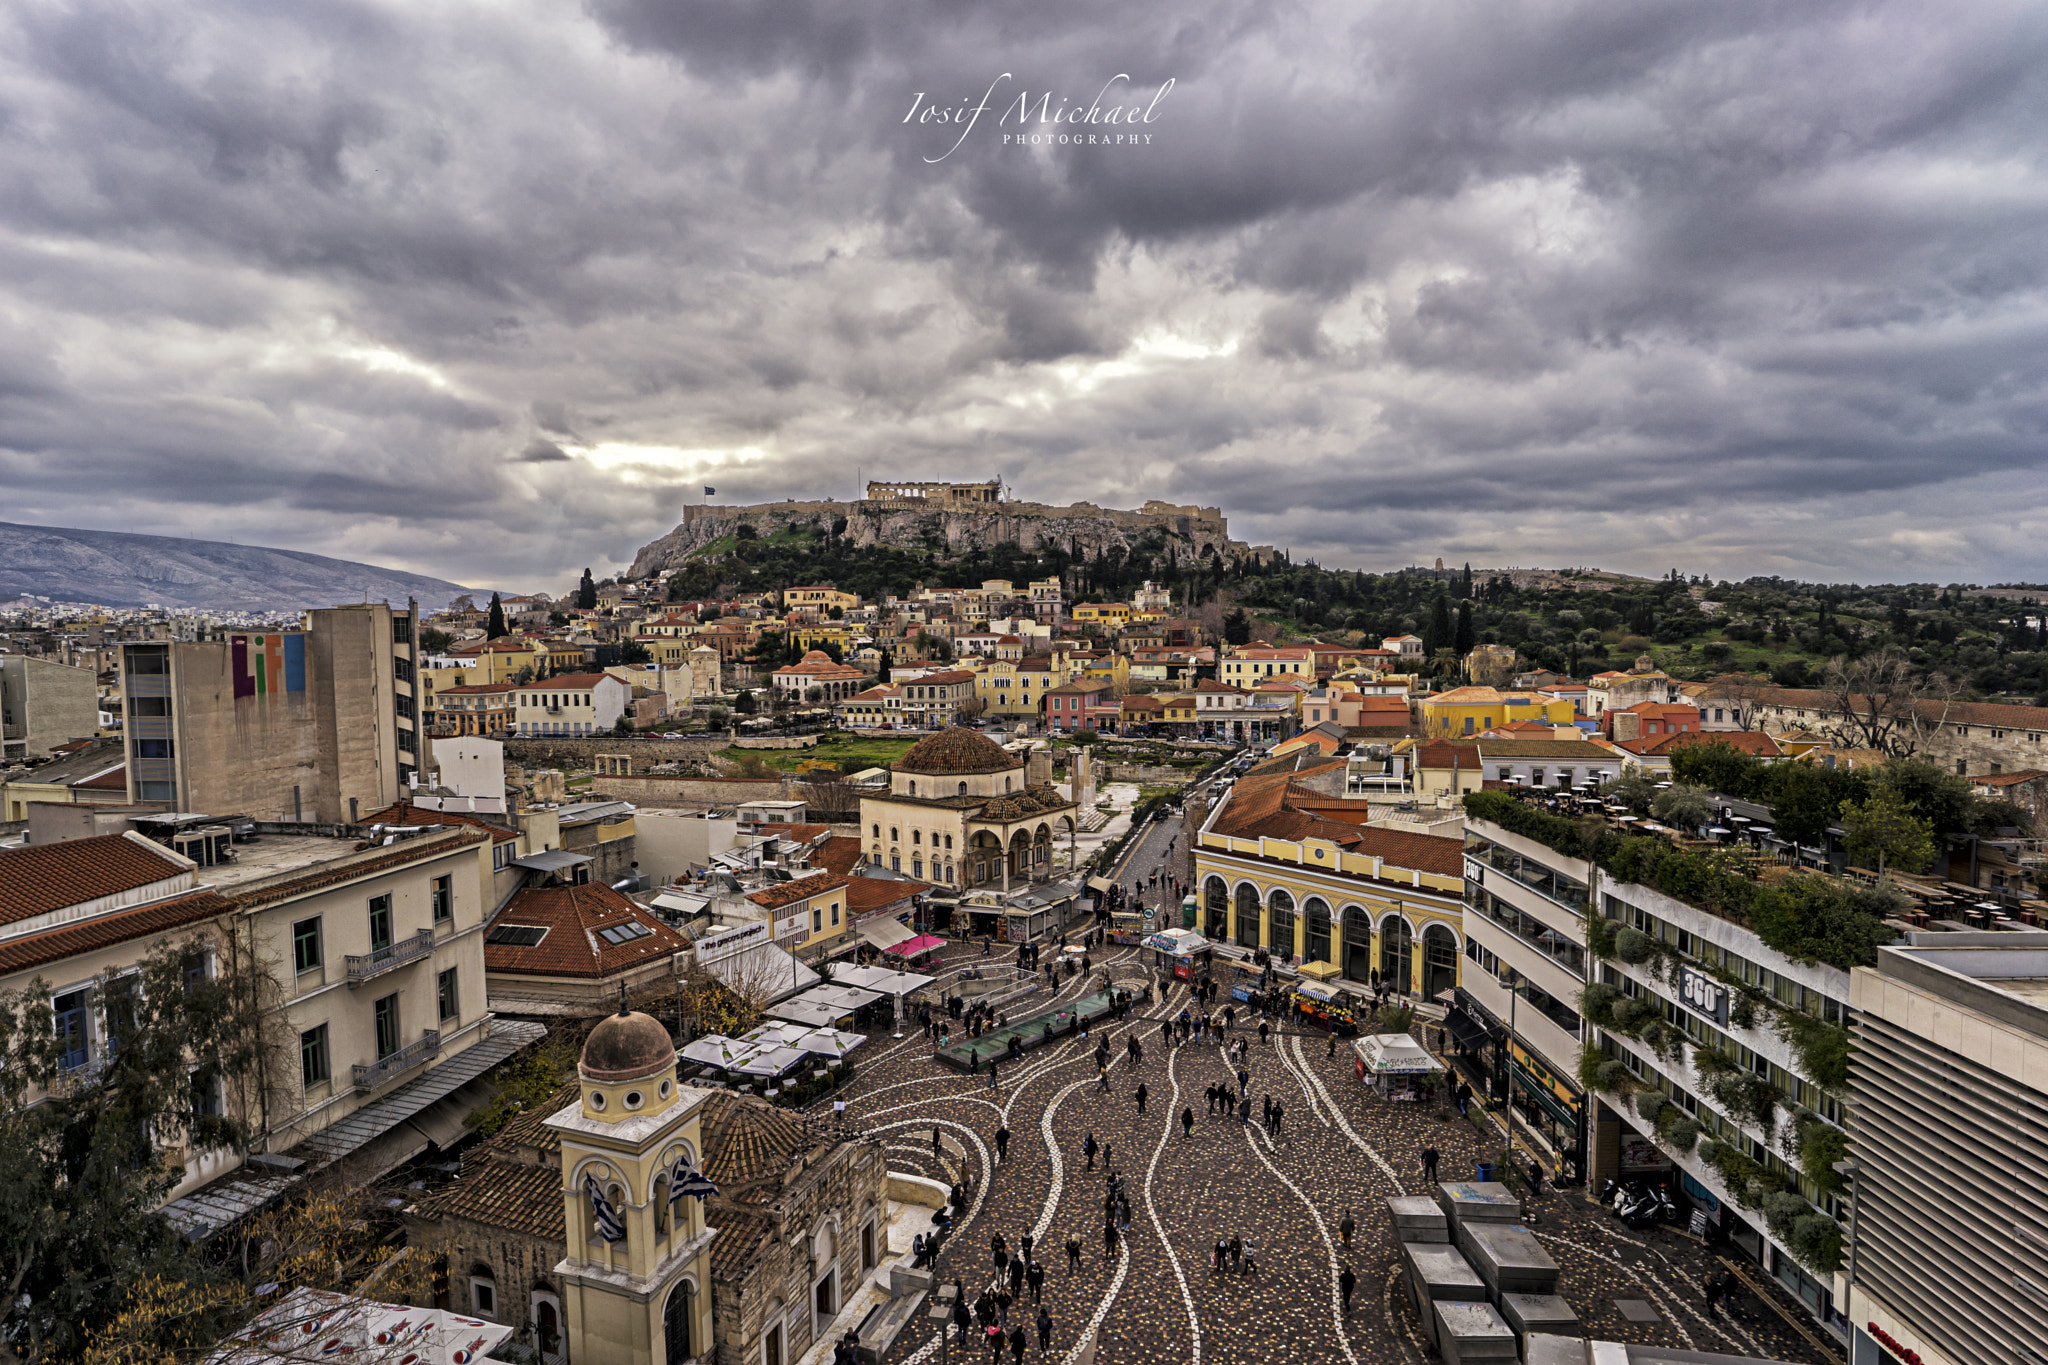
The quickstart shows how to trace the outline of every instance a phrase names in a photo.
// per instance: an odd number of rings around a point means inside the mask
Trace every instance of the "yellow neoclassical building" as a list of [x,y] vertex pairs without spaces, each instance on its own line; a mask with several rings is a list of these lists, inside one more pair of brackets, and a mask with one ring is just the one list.
[[566,1256],[554,1270],[563,1282],[567,1354],[571,1361],[614,1361],[674,1365],[709,1354],[712,1342],[710,1249],[718,1229],[705,1224],[704,1201],[689,1192],[705,1168],[700,1112],[712,1092],[677,1081],[675,1047],[664,1025],[646,1014],[621,1012],[602,1020],[586,1041],[578,1066],[579,1102],[545,1121],[560,1137]]
[[1515,721],[1532,721],[1552,726],[1572,726],[1576,708],[1569,699],[1552,697],[1539,692],[1504,692],[1491,687],[1467,686],[1422,698],[1419,704],[1423,729],[1429,738],[1448,738],[1474,735]]
[[1344,759],[1295,770],[1255,771],[1237,783],[1206,820],[1195,848],[1198,926],[1210,939],[1295,959],[1303,975],[1368,983],[1390,979],[1397,989],[1430,998],[1458,984],[1464,944],[1462,929],[1463,860],[1461,839],[1365,826],[1367,802],[1342,800],[1317,789],[1331,779],[1341,789]]

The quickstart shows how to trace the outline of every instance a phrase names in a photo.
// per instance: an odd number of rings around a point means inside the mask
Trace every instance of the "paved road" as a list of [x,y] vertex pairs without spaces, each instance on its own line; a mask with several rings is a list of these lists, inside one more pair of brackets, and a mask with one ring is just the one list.
[[[1121,1365],[1250,1365],[1288,1361],[1426,1364],[1418,1319],[1399,1288],[1397,1250],[1382,1200],[1392,1192],[1421,1193],[1420,1151],[1437,1147],[1444,1179],[1471,1178],[1474,1161],[1498,1159],[1498,1139],[1452,1116],[1382,1101],[1357,1082],[1342,1044],[1333,1058],[1321,1032],[1281,1035],[1272,1046],[1250,1045],[1252,1109],[1268,1094],[1286,1110],[1278,1136],[1206,1112],[1205,1088],[1227,1082],[1226,1062],[1215,1045],[1163,1046],[1159,1021],[1188,1004],[1187,986],[1177,984],[1151,1014],[1108,1030],[1115,1057],[1109,1094],[1099,1089],[1090,1051],[1096,1039],[1068,1041],[1003,1070],[1001,1089],[937,1066],[918,1034],[898,1044],[880,1034],[849,1093],[852,1122],[888,1140],[891,1167],[950,1180],[962,1173],[929,1153],[935,1122],[959,1138],[982,1184],[938,1269],[976,1294],[991,1273],[990,1234],[1000,1230],[1013,1250],[1024,1231],[1035,1233],[1048,1274],[1045,1299],[1055,1321],[1053,1362],[1075,1365],[1072,1352],[1086,1330],[1100,1327],[1099,1361]],[[1798,1361],[1825,1360],[1754,1301],[1745,1321],[1708,1320],[1698,1287],[1707,1264],[1703,1247],[1673,1230],[1629,1233],[1580,1195],[1551,1193],[1538,1200],[1536,1234],[1562,1268],[1562,1292],[1595,1335],[1611,1339]],[[1104,1246],[1104,1170],[1125,1176],[1133,1221],[1113,1252]],[[1214,1273],[1209,1262],[1214,1239],[1234,1234],[1256,1244],[1260,1274]],[[886,1365],[920,1365],[940,1358],[931,1325],[920,1317],[889,1352]],[[1614,1301],[1644,1299],[1657,1311],[1654,1323],[1628,1321]],[[1136,1028],[1146,1052],[1136,1071],[1122,1060],[1126,1029]],[[1358,1278],[1349,1315],[1341,1312],[1338,1275],[1347,1265]],[[1112,969],[1137,962],[1136,949],[1112,948],[1096,957]],[[1070,1274],[1062,1247],[1071,1232],[1084,1249],[1079,1271]],[[1091,1173],[1080,1147],[1089,1133],[1105,1146]],[[994,1134],[1005,1123],[1011,1132],[1007,1161],[996,1164]],[[1348,1249],[1338,1229],[1346,1207],[1359,1225]],[[1133,1092],[1141,1080],[1148,1088],[1147,1109],[1139,1114]],[[1176,1121],[1184,1106],[1193,1112],[1192,1137]],[[988,1360],[978,1344],[961,1359]]]

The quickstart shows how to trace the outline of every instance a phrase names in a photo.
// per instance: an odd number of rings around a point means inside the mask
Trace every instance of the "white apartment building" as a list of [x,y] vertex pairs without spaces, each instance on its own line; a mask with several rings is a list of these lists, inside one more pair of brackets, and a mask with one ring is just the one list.
[[521,736],[582,736],[610,734],[631,700],[631,685],[620,678],[602,672],[559,676],[526,684],[518,690],[513,723],[515,732]]

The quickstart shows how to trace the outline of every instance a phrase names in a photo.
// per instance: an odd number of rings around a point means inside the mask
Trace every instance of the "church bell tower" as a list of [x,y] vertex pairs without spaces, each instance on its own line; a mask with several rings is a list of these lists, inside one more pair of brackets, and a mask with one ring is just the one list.
[[610,1365],[681,1365],[713,1355],[709,1252],[716,1229],[706,1224],[701,1193],[714,1192],[705,1177],[700,1118],[707,1091],[677,1084],[675,1046],[659,1020],[623,1008],[592,1030],[578,1064],[579,1102],[545,1121],[561,1138],[566,1257],[555,1269],[565,1284],[565,1323],[569,1360]]

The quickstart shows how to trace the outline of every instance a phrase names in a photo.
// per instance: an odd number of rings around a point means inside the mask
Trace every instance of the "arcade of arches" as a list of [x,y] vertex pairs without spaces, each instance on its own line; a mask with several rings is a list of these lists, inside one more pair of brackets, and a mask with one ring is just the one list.
[[1346,979],[1367,984],[1388,979],[1427,999],[1457,984],[1462,951],[1461,910],[1455,900],[1440,906],[1433,900],[1373,896],[1351,899],[1310,894],[1297,898],[1295,890],[1245,877],[1233,882],[1214,872],[1200,882],[1201,928],[1207,937],[1248,949],[1262,948],[1304,962],[1331,962]]

